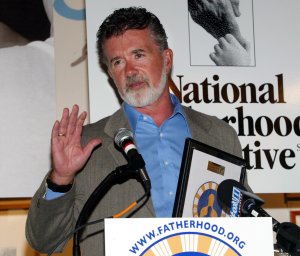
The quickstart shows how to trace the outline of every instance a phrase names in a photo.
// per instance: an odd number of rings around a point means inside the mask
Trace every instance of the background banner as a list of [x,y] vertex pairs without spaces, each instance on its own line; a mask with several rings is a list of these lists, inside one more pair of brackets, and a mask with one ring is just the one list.
[[[227,122],[235,128],[239,136],[243,150],[243,155],[247,163],[249,178],[249,184],[256,193],[288,193],[299,192],[300,169],[300,118],[299,114],[300,98],[299,51],[296,46],[300,44],[300,36],[296,29],[300,23],[298,12],[300,8],[300,2],[296,0],[290,0],[287,5],[278,0],[244,0],[239,3],[240,16],[236,18],[240,33],[236,33],[228,42],[228,46],[217,58],[210,57],[210,53],[215,52],[215,46],[219,42],[208,32],[211,24],[209,16],[201,17],[195,6],[188,7],[188,0],[167,0],[163,1],[129,0],[116,0],[107,2],[86,0],[88,51],[90,115],[90,121],[94,122],[110,114],[119,108],[120,104],[115,92],[106,75],[99,67],[95,48],[96,34],[99,26],[105,17],[115,9],[122,7],[135,6],[143,6],[158,16],[165,28],[169,39],[169,46],[174,52],[174,65],[172,77],[176,86],[170,89],[181,101],[183,105],[189,106],[196,110],[219,117]],[[227,6],[224,15],[233,15],[232,10]],[[201,24],[204,19],[207,24]]]

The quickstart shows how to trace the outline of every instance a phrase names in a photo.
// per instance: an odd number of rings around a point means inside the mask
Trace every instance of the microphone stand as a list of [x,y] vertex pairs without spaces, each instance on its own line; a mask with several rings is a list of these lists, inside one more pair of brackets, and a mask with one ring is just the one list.
[[[273,230],[276,234],[277,246],[285,252],[292,256],[300,256],[300,227],[293,223],[287,222],[280,223],[275,219],[272,216],[272,222]],[[254,200],[253,199],[249,199],[244,202],[244,206],[248,214],[244,214],[244,216],[250,217],[254,215],[249,214],[253,211],[257,213],[259,217],[271,217],[268,213],[258,206],[256,205]]]
[[[90,216],[92,212],[98,203],[112,186],[116,184],[120,184],[126,181],[130,178],[137,175],[138,177],[138,170],[132,170],[128,165],[124,165],[118,167],[107,176],[96,188],[90,196],[83,207],[80,213],[76,223],[75,228],[76,229],[86,222]],[[74,233],[73,240],[73,256],[81,256],[79,241],[83,230]],[[149,198],[150,193],[150,189],[146,186],[145,185],[146,194]]]
[[279,224],[276,237],[278,247],[282,249],[284,251],[288,253],[292,256],[300,256],[300,229],[296,224],[288,222],[284,222],[280,224]]

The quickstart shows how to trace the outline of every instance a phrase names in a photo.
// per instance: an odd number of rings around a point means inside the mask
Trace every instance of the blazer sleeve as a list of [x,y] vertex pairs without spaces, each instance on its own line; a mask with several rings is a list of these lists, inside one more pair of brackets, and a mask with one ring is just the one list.
[[[36,250],[42,253],[50,253],[55,247],[58,242],[67,234],[72,231],[73,227],[75,226],[73,214],[76,181],[74,183],[72,189],[61,197],[51,200],[45,200],[44,196],[46,192],[45,178],[44,180],[32,199],[26,223],[25,233],[29,244]],[[61,252],[66,244],[68,240],[67,240],[59,246],[54,252]]]

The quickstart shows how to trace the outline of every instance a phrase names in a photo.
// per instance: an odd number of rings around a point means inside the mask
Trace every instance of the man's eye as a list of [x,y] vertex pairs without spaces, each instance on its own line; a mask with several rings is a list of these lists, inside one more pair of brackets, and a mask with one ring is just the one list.
[[117,66],[121,64],[121,60],[117,60],[113,62],[113,66]]
[[136,58],[140,58],[144,56],[144,54],[140,53],[136,53],[135,56]]

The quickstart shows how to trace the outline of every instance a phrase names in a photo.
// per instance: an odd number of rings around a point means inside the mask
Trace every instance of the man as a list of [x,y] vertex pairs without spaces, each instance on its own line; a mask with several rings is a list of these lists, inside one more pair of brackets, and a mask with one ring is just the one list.
[[[38,251],[49,252],[64,235],[71,231],[84,204],[98,184],[115,168],[127,163],[125,156],[114,146],[114,134],[120,128],[124,127],[132,130],[139,150],[145,160],[147,169],[152,182],[151,199],[137,211],[131,213],[131,217],[171,217],[185,138],[190,137],[241,157],[241,148],[235,131],[228,125],[215,117],[205,115],[181,106],[176,98],[169,93],[168,83],[173,62],[173,52],[168,47],[165,31],[157,17],[142,8],[130,8],[117,10],[106,19],[99,28],[97,45],[100,63],[104,66],[112,79],[125,103],[114,114],[95,123],[82,128],[86,115],[85,111],[78,116],[78,106],[74,106],[70,115],[68,109],[64,109],[61,121],[55,121],[52,133],[52,154],[53,168],[34,196],[28,218],[26,232],[29,243]],[[144,193],[143,186],[135,180],[130,180],[122,184],[114,186],[99,203],[92,214],[90,220],[100,219],[114,214],[124,209]],[[97,225],[86,228],[80,247],[84,255],[104,255],[103,233]]]

